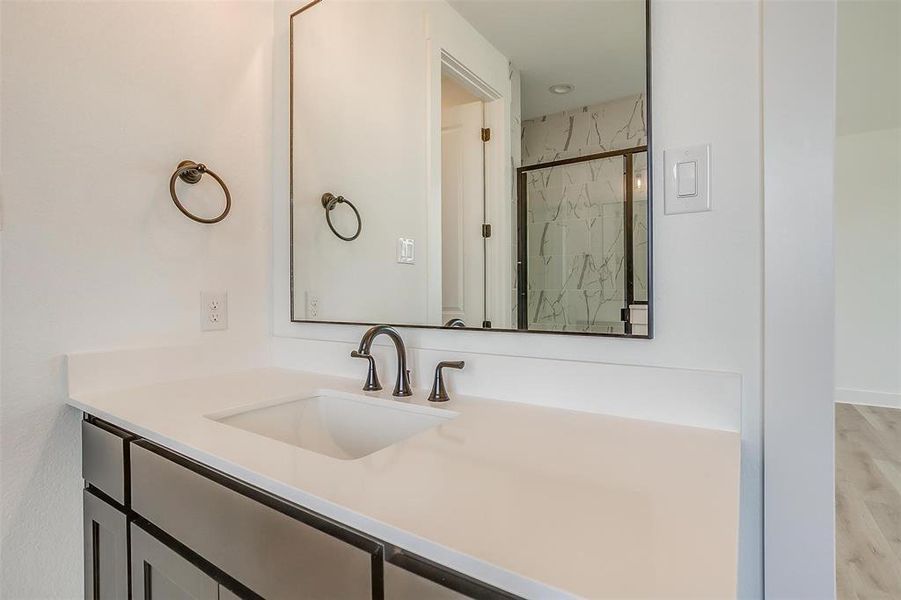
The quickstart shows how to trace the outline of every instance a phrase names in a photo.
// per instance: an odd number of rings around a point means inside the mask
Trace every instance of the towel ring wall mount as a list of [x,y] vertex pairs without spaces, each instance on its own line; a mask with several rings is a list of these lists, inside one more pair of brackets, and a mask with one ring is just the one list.
[[[186,216],[196,222],[207,224],[213,224],[222,221],[229,213],[231,206],[231,200],[230,193],[225,183],[218,175],[203,164],[187,160],[182,160],[170,178],[169,188],[172,199],[177,208]],[[204,218],[196,216],[186,209],[178,198],[175,189],[176,180],[180,179],[184,182],[192,185],[198,183],[204,174],[208,174],[220,184],[225,196],[225,207],[221,214],[212,218]]]
[[[321,202],[324,209],[328,226],[335,235],[342,240],[347,241],[353,241],[360,235],[362,227],[361,215],[353,203],[341,196],[337,196],[327,191],[321,198]],[[330,215],[331,211],[340,204],[347,204],[354,212],[357,222],[356,230],[354,234],[350,236],[343,235],[336,230],[331,220]]]

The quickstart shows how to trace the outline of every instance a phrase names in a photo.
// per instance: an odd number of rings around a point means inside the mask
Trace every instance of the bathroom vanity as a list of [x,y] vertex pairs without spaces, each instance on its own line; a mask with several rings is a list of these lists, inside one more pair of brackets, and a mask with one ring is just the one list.
[[737,555],[739,440],[737,433],[568,411],[457,395],[436,409],[419,389],[412,398],[398,399],[385,392],[361,392],[359,381],[273,367],[111,390],[71,394],[70,404],[82,410],[86,596],[90,598],[292,598],[727,597],[735,594]]
[[[315,2],[299,5],[290,22],[290,216],[290,314],[299,332],[315,323],[373,325],[355,350],[338,341],[303,358],[195,373],[181,365],[165,375],[154,360],[175,361],[164,353],[140,364],[129,383],[118,357],[90,377],[111,379],[91,389],[70,385],[70,404],[83,412],[86,596],[92,598],[442,599],[447,598],[724,598],[736,595],[740,456],[738,426],[700,428],[733,409],[720,374],[635,369],[625,387],[596,372],[584,354],[530,368],[535,346],[522,356],[470,355],[462,378],[477,370],[467,389],[496,399],[449,393],[436,373],[432,395],[412,383],[400,327],[443,330],[440,336],[502,330],[541,345],[539,334],[628,337],[634,345],[654,337],[649,3],[645,0],[610,3],[492,2]],[[443,343],[419,347],[410,363],[423,382],[437,365],[460,370],[463,356],[435,356]],[[396,384],[381,390],[372,340],[384,333],[394,343]],[[204,329],[222,329],[217,300],[205,303]],[[492,367],[507,358],[520,361],[505,381]],[[324,375],[363,366],[369,374],[356,380]],[[199,179],[205,171],[191,162],[172,175]]]
[[356,530],[316,514],[103,421],[88,416],[83,422],[83,447],[85,527],[86,598],[122,598],[129,597],[174,600],[178,598],[401,598],[514,597],[508,594],[404,552]]

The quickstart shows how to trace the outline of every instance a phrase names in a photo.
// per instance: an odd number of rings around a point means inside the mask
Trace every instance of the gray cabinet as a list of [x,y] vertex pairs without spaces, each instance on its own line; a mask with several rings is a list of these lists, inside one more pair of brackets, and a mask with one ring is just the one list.
[[95,600],[149,600],[238,600],[243,597],[270,600],[354,600],[358,599],[413,600],[459,600],[463,598],[514,598],[509,594],[373,538],[99,420],[90,418],[83,423],[84,526],[85,598]]
[[469,597],[464,595],[418,575],[386,562],[384,566],[384,600],[462,600]]
[[312,523],[314,517],[295,508],[293,516],[265,504],[279,501],[254,489],[256,499],[236,490],[241,484],[222,475],[210,472],[193,462],[172,460],[162,455],[159,447],[140,442],[131,445],[131,498],[133,510],[249,589],[269,600],[337,599],[348,600],[371,598],[373,587],[372,566],[373,554],[379,547],[378,543],[326,521]]
[[126,448],[131,435],[105,423],[83,420],[82,425],[82,473],[83,479],[121,505],[127,504],[125,474]]
[[132,600],[219,600],[219,584],[200,569],[135,524],[131,524],[131,558]]
[[223,586],[219,585],[219,600],[241,600],[241,597]]
[[86,489],[83,493],[84,527],[84,538],[85,598],[92,600],[120,600],[127,597],[128,583],[128,574],[127,553],[128,543],[126,515]]

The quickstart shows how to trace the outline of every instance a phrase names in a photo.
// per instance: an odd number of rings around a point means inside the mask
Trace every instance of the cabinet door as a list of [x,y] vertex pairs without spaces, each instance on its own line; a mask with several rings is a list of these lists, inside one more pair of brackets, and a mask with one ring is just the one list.
[[242,600],[241,596],[239,596],[233,592],[221,585],[219,587],[219,600]]
[[131,446],[131,501],[135,511],[217,568],[259,595],[270,600],[368,600],[373,597],[372,555],[378,548],[374,541],[365,539],[366,550],[336,536],[361,537],[316,517],[316,525],[327,524],[332,529],[328,532],[299,519],[315,519],[297,508],[292,517],[262,502],[273,498],[261,492],[256,492],[256,500],[238,491],[239,484],[219,474],[216,482],[198,471],[204,468],[185,460],[181,464],[163,456],[149,444],[138,443]]
[[128,574],[127,553],[127,520],[126,515],[86,489],[83,493],[84,521],[84,536],[85,598],[89,600],[118,600],[127,597]]
[[131,524],[131,552],[132,600],[219,600],[219,584],[197,567],[135,524]]
[[385,600],[461,600],[468,597],[423,577],[388,563],[384,567],[384,594]]

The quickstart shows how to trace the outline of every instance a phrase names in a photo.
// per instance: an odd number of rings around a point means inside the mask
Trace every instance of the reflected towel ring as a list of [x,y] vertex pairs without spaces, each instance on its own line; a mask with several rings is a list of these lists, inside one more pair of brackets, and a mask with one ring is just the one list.
[[[321,202],[325,210],[326,218],[329,227],[334,234],[339,238],[345,241],[353,241],[361,234],[362,224],[360,213],[353,204],[342,196],[337,196],[328,192],[321,197]],[[353,211],[356,217],[357,223],[356,232],[351,236],[344,236],[337,231],[331,221],[330,216],[331,211],[340,203],[347,204]]]
[[[201,163],[195,163],[189,160],[185,160],[180,163],[171,177],[169,187],[172,199],[177,208],[187,217],[199,223],[211,224],[221,222],[228,214],[231,207],[231,198],[228,188],[221,178],[214,172]],[[177,177],[189,184],[197,184],[204,174],[208,174],[218,182],[224,192],[226,204],[222,213],[216,217],[207,219],[196,216],[187,210],[178,199],[175,189],[175,184]]]

